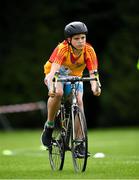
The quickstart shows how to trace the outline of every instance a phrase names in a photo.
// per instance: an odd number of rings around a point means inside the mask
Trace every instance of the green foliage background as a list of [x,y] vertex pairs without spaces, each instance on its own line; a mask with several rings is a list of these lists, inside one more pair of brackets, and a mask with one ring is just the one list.
[[[78,0],[72,1],[68,0],[62,1],[34,0],[26,1],[6,0],[0,3],[0,14],[1,18],[0,27],[0,105],[21,103],[42,100],[47,100],[47,91],[43,83],[44,74],[43,73],[43,66],[49,57],[52,51],[58,43],[64,39],[63,32],[64,26],[71,21],[78,20],[85,22],[88,26],[89,32],[87,39],[94,47],[99,60],[99,67],[100,77],[102,84],[102,94],[99,98],[93,97],[88,86],[86,90],[85,109],[88,115],[87,120],[90,116],[94,117],[93,121],[88,123],[93,126],[130,125],[139,125],[138,121],[139,113],[138,109],[139,105],[139,89],[138,70],[136,69],[136,65],[138,58],[138,54],[139,40],[138,35],[139,23],[138,4],[137,0],[125,0],[119,1],[99,0],[90,0],[82,1]],[[92,109],[92,105],[93,103],[93,112]]]

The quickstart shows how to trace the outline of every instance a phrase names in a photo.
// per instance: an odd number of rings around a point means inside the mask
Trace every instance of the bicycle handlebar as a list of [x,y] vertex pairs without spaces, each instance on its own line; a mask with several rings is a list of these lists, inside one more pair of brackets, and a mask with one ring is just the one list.
[[71,82],[71,84],[75,84],[73,83],[81,81],[83,82],[86,81],[96,81],[98,83],[98,87],[101,88],[101,86],[98,76],[94,77],[95,78],[87,77],[83,77],[73,76],[63,77],[59,77],[58,74],[55,74],[54,78],[52,80],[53,86],[52,95],[50,96],[54,96],[53,92],[54,94],[56,90],[55,83],[58,82]]
[[[61,77],[55,76],[52,80],[52,86],[51,97],[54,97],[54,93],[56,92],[56,88],[55,83],[58,82],[71,82],[71,84],[74,84],[75,82],[84,81],[97,81],[98,83],[98,79],[97,78],[83,77],[77,77],[75,76],[71,77],[73,76],[69,77],[71,76],[67,77]],[[50,97],[50,92],[49,95]]]
[[83,77],[61,77],[55,78],[54,76],[53,81],[53,82],[57,81],[58,82],[69,82],[73,83],[81,81],[97,81],[97,78]]
[[65,77],[61,77],[55,76],[52,81],[54,82],[52,83],[59,82],[69,82],[73,83],[81,81],[85,82],[83,81],[97,81],[99,87],[101,87],[101,86],[98,76],[94,77],[95,78],[87,77],[83,77],[73,76],[69,77],[71,76]]

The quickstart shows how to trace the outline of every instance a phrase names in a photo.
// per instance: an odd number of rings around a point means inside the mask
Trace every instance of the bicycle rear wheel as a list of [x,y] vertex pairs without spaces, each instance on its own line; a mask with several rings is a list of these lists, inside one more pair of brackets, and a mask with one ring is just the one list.
[[61,111],[57,117],[56,115],[55,125],[52,136],[52,144],[48,150],[49,150],[49,159],[52,170],[62,170],[63,168],[65,156],[65,149],[64,142],[64,138],[62,134],[63,133],[62,130],[60,118],[59,118],[61,114]]
[[[76,172],[81,172],[85,171],[87,163],[88,144],[87,129],[86,120],[84,115],[78,106],[74,106],[76,107],[73,107],[72,116],[72,126],[71,143],[71,150],[73,162],[74,168]],[[81,153],[83,154],[80,154]]]

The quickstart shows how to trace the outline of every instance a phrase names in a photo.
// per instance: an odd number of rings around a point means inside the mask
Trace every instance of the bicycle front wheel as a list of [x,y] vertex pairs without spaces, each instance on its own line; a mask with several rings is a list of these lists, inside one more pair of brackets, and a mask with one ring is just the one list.
[[59,116],[57,116],[55,121],[55,125],[54,130],[52,136],[52,144],[49,148],[48,150],[49,152],[49,159],[52,170],[62,170],[63,168],[65,156],[65,149],[64,142],[64,138],[62,134],[62,129],[60,121]]
[[72,126],[71,143],[71,150],[73,162],[74,168],[76,172],[81,172],[85,171],[87,163],[88,144],[87,129],[86,120],[84,115],[78,106],[74,106],[72,109]]

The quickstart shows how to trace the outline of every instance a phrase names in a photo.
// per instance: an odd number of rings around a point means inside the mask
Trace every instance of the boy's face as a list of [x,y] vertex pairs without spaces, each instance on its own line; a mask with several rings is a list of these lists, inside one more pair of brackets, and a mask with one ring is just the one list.
[[70,40],[71,43],[73,47],[74,47],[79,50],[82,50],[84,47],[86,43],[86,35],[84,34],[79,34],[72,36],[72,38]]

